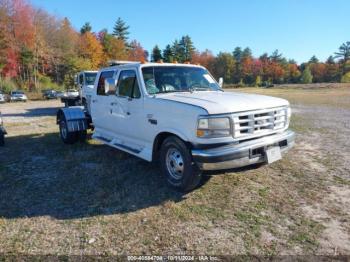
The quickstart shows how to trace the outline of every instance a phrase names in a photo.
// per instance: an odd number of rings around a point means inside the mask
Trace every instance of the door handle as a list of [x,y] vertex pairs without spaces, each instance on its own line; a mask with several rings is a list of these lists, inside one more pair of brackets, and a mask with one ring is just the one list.
[[129,112],[127,112],[127,115],[131,115],[131,113]]

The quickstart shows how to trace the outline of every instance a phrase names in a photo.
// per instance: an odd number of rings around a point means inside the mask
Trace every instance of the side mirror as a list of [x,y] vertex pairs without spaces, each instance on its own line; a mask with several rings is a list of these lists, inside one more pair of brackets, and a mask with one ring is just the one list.
[[219,84],[220,88],[223,88],[223,77],[220,77],[219,80]]
[[112,78],[106,78],[104,82],[105,84],[105,93],[108,94],[115,94],[116,92],[116,79]]

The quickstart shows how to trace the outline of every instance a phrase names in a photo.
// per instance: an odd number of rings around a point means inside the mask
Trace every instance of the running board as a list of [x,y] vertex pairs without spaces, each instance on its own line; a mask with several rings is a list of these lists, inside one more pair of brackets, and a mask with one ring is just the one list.
[[142,151],[141,150],[135,149],[128,146],[116,143],[113,143],[114,146],[119,147],[132,152],[138,154]]
[[98,140],[111,146],[119,149],[123,149],[130,152],[135,154],[139,154],[142,150],[136,149],[122,144],[116,143],[111,143],[112,141],[112,139],[108,139],[104,137],[100,136],[95,136],[94,139]]

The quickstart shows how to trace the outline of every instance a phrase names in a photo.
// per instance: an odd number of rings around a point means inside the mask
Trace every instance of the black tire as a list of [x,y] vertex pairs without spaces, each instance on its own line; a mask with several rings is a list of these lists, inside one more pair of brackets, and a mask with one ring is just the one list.
[[5,136],[3,132],[1,130],[0,133],[0,146],[4,146],[5,144]]
[[65,120],[61,120],[59,124],[60,134],[60,136],[62,140],[65,144],[72,144],[76,143],[79,139],[78,132],[69,132],[68,129],[67,125]]
[[79,131],[78,133],[79,141],[81,142],[85,142],[87,138],[87,130],[82,130],[84,131]]
[[[191,154],[189,149],[183,141],[175,136],[172,136],[165,139],[161,147],[160,152],[160,164],[162,172],[165,176],[167,183],[172,187],[183,192],[187,192],[192,190],[197,187],[200,182],[201,178],[201,173],[198,167],[193,163]],[[174,169],[179,169],[175,172]]]

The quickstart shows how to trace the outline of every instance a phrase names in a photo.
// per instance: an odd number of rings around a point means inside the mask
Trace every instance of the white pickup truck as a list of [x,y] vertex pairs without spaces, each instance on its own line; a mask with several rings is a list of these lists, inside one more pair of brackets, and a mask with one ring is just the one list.
[[86,107],[71,107],[59,109],[57,117],[62,142],[70,144],[86,138],[86,130],[90,127],[94,126],[93,138],[103,143],[134,155],[148,161],[158,160],[167,182],[172,186],[183,191],[193,190],[200,181],[202,170],[215,170],[235,168],[258,163],[270,163],[278,160],[294,145],[294,133],[288,129],[291,112],[288,100],[273,97],[235,92],[224,92],[221,87],[204,67],[189,64],[145,63],[128,63],[109,67],[99,71],[91,94],[91,103]]

